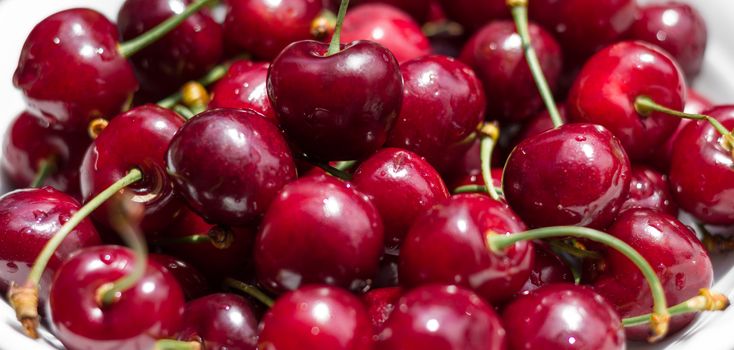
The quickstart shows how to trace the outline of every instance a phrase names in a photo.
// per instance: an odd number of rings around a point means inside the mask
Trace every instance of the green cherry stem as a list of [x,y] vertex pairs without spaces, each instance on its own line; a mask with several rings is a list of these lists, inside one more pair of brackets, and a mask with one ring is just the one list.
[[561,116],[557,107],[551,90],[544,75],[537,55],[532,45],[529,32],[528,17],[528,0],[507,0],[507,5],[510,9],[519,35],[521,39],[523,50],[532,75],[538,88],[544,103],[551,117],[554,127],[560,127],[563,123]]
[[167,19],[148,31],[133,39],[119,44],[118,49],[121,55],[125,57],[130,57],[160,39],[180,25],[182,22],[205,6],[212,2],[214,0],[197,0],[180,13]]
[[[471,185],[466,185],[460,186],[456,188],[452,191],[454,194],[473,193],[482,193],[489,194],[489,192],[487,188],[483,185],[469,184]],[[499,195],[503,193],[501,191],[497,189],[496,191]]]
[[529,230],[524,232],[507,235],[501,235],[490,231],[486,236],[487,245],[491,251],[500,254],[506,248],[520,241],[565,237],[585,238],[608,246],[616,250],[625,256],[636,265],[649,284],[653,302],[653,312],[649,318],[652,334],[648,341],[654,342],[662,338],[668,331],[670,316],[668,312],[664,289],[654,270],[646,260],[633,248],[620,239],[600,231],[584,227],[568,226],[556,226]]
[[210,244],[219,249],[227,249],[232,245],[235,239],[234,235],[230,229],[219,226],[214,226],[205,234],[197,234],[181,237],[164,238],[153,242],[153,245],[166,245],[189,244]]
[[195,116],[195,113],[187,107],[179,104],[173,106],[172,110],[184,118],[184,119],[189,120]]
[[258,288],[254,286],[231,278],[227,278],[224,282],[225,285],[229,287],[243,292],[252,297],[256,299],[265,305],[271,308],[274,303],[273,299],[268,296]]
[[338,11],[336,23],[333,35],[327,52],[327,56],[333,55],[339,52],[341,46],[340,37],[341,31],[346,13],[349,5],[349,0],[342,0]]
[[334,166],[335,169],[342,171],[350,170],[351,169],[357,164],[357,160],[352,160],[348,161],[343,161],[337,162]]
[[[674,316],[691,313],[696,313],[706,311],[722,311],[727,309],[730,304],[729,300],[726,295],[718,293],[713,293],[708,289],[701,289],[698,295],[672,307],[668,308],[668,312],[671,316]],[[650,322],[652,315],[647,314],[639,316],[622,319],[623,327],[632,327],[647,324]]]
[[335,177],[339,178],[343,180],[351,180],[352,176],[348,173],[344,171],[330,165],[328,163],[316,160],[304,153],[296,154],[296,156],[306,162],[323,170],[329,174]]
[[[218,81],[225,75],[232,63],[233,62],[229,61],[214,67],[214,68],[207,73],[207,74],[196,81],[200,84],[206,87]],[[182,100],[183,96],[181,89],[173,94],[157,102],[157,105],[161,107],[171,109]]]
[[491,174],[491,159],[493,151],[499,137],[499,129],[494,123],[485,123],[480,130],[481,137],[480,146],[480,160],[483,180],[487,189],[487,191],[490,197],[495,200],[500,200],[500,196],[496,188],[495,188]]
[[57,167],[57,158],[54,154],[48,157],[41,160],[38,167],[37,174],[29,186],[33,188],[38,188],[44,185],[46,179],[56,171]]
[[156,341],[153,350],[202,350],[202,344],[197,341],[183,341],[168,339],[162,339]]

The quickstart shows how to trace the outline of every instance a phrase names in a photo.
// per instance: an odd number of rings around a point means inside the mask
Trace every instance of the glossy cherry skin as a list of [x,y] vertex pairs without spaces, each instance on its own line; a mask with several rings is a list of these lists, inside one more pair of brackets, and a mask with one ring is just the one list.
[[588,287],[569,284],[552,284],[537,289],[517,298],[504,309],[502,319],[507,331],[507,338],[511,349],[539,349],[558,350],[567,349],[590,350],[622,350],[626,348],[624,330],[620,318],[610,304]]
[[638,17],[628,32],[628,38],[635,40],[641,40],[659,46],[671,55],[681,67],[689,79],[695,78],[699,73],[701,69],[707,44],[708,35],[705,20],[694,7],[680,2],[670,1],[665,3],[648,5],[640,8]]
[[[13,191],[0,197],[0,291],[6,291],[12,281],[22,285],[26,280],[34,262],[46,244],[80,207],[79,203],[70,196],[50,187],[44,187],[39,189],[25,189]],[[53,276],[63,262],[79,249],[100,244],[100,237],[89,219],[85,219],[69,234],[55,251],[45,270],[40,282],[41,296],[45,300]]]
[[131,64],[118,51],[119,37],[116,26],[101,14],[93,10],[76,8],[59,12],[48,17],[36,25],[25,41],[13,80],[14,85],[22,91],[32,113],[57,129],[74,130],[85,130],[88,122],[97,117],[111,117],[117,114],[136,90],[138,86]]
[[365,305],[367,311],[375,334],[379,334],[385,327],[385,325],[396,306],[404,291],[401,287],[390,287],[388,288],[381,288],[372,290],[366,293],[362,296],[362,300]]
[[300,41],[288,46],[273,62],[270,68],[267,85],[268,94],[289,141],[310,156],[324,160],[351,160],[363,158],[371,154],[385,143],[390,125],[397,115],[401,105],[403,84],[397,61],[389,50],[374,42],[359,41],[343,46],[341,51],[331,56],[325,56],[329,45],[314,41]]
[[505,331],[499,318],[491,307],[477,295],[470,291],[456,286],[430,285],[420,287],[405,294],[398,302],[376,344],[378,349],[385,350],[419,349],[426,350],[497,350],[506,349],[506,340]]
[[202,113],[187,122],[172,140],[166,156],[168,169],[177,189],[186,199],[191,208],[210,222],[214,223],[237,226],[249,225],[263,214],[282,187],[296,178],[295,164],[287,144],[278,128],[261,114],[251,110],[227,109],[214,109]]
[[315,349],[326,350],[372,350],[372,330],[367,313],[361,303],[356,297],[345,291],[334,287],[314,285],[305,287],[286,294],[279,298],[261,321],[258,345],[258,349],[289,350]]
[[674,117],[661,113],[652,113],[645,117],[635,110],[634,102],[637,97],[645,96],[662,105],[675,110],[683,110],[686,93],[685,78],[672,58],[654,46],[639,42],[621,42],[606,48],[593,56],[585,65],[571,89],[567,102],[570,120],[577,122],[595,123],[604,126],[620,140],[632,160],[645,160],[664,144],[673,133],[680,122],[680,118]]
[[636,166],[632,168],[632,176],[627,200],[624,202],[620,211],[624,211],[633,208],[645,208],[663,212],[675,217],[678,215],[678,207],[671,192],[668,177],[650,168],[642,166]]
[[486,0],[482,1],[468,0],[440,0],[441,5],[447,16],[449,18],[459,23],[470,33],[477,31],[483,26],[491,21],[501,19],[510,19],[510,13],[505,0]]
[[269,63],[259,63],[246,60],[239,60],[232,63],[224,77],[216,83],[211,92],[211,100],[208,107],[212,109],[219,108],[251,109],[265,116],[269,119],[276,121],[277,119],[267,94],[266,84],[269,66]]
[[70,350],[93,349],[115,349],[124,350],[153,349],[156,340],[173,337],[179,328],[184,307],[184,298],[181,289],[173,276],[155,262],[148,261],[144,276],[129,289],[121,293],[118,300],[108,305],[101,306],[97,301],[97,290],[104,284],[113,282],[132,271],[135,258],[133,253],[127,248],[116,246],[99,246],[85,249],[68,259],[58,271],[51,288],[49,307],[56,337]]
[[534,264],[529,277],[525,284],[520,290],[520,294],[526,294],[526,292],[532,291],[545,286],[563,283],[574,283],[574,278],[573,273],[567,264],[559,257],[552,252],[552,250],[542,243],[534,243],[535,255]]
[[500,234],[510,234],[524,230],[525,226],[520,220],[506,205],[481,194],[463,194],[453,196],[417,219],[406,237],[401,250],[399,265],[401,283],[406,286],[413,287],[430,283],[452,283],[472,289],[486,300],[492,303],[505,301],[518,292],[528,278],[533,264],[534,252],[532,243],[523,241],[512,245],[501,254],[492,253],[486,243],[485,235],[490,231]]
[[[511,21],[496,21],[484,27],[471,37],[462,50],[460,59],[474,69],[482,81],[487,99],[487,115],[492,119],[518,122],[530,117],[541,109],[543,105],[540,95],[531,74],[522,49],[520,37],[516,32],[515,24]],[[542,28],[534,24],[530,24],[529,31],[532,42],[545,76],[551,89],[555,89],[559,79],[563,62],[561,48],[552,36]]]
[[351,186],[331,176],[322,175],[303,178],[284,187],[272,204],[262,221],[255,245],[255,261],[259,282],[270,291],[279,292],[296,289],[303,285],[316,283],[333,285],[354,290],[361,290],[369,285],[369,280],[375,276],[383,249],[384,236],[382,223],[378,211],[365,195],[355,190]]
[[210,290],[208,282],[202,273],[193,266],[186,262],[178,259],[172,256],[161,254],[149,254],[147,258],[157,263],[168,271],[176,280],[179,284],[186,300],[191,300],[209,294]]
[[177,339],[184,341],[200,341],[203,349],[210,350],[255,350],[257,342],[257,330],[258,322],[250,304],[247,300],[240,296],[233,294],[220,293],[207,296],[188,302],[185,307],[182,324]]
[[[675,305],[699,294],[700,288],[710,288],[713,280],[713,270],[708,254],[692,230],[673,217],[663,213],[645,209],[634,209],[622,213],[615,223],[608,229],[608,233],[620,239],[638,251],[653,267],[664,288],[668,305]],[[594,284],[594,289],[615,307],[621,318],[641,315],[651,312],[653,304],[648,285],[641,273],[628,259],[616,251],[608,250],[606,254],[607,269]],[[696,314],[688,314],[672,317],[670,325],[670,333],[676,332],[692,321]],[[626,329],[628,338],[636,340],[645,339],[649,334],[649,327],[639,326]]]
[[[350,2],[350,9],[355,8],[356,10],[357,5],[368,4],[386,4],[399,9],[412,16],[418,23],[422,23],[430,18],[431,4],[432,0],[355,0]],[[336,10],[340,4],[340,0],[331,0],[333,8]]]
[[397,249],[405,235],[418,216],[422,214],[433,206],[449,197],[449,193],[438,172],[420,156],[412,152],[396,148],[386,148],[379,151],[360,164],[354,174],[352,181],[356,189],[370,197],[371,202],[375,205],[382,219],[385,232],[385,244],[387,249]]
[[[223,53],[223,27],[213,19],[206,8],[190,16],[164,37],[134,55],[131,59],[136,71],[142,89],[151,94],[158,95],[170,93],[188,81],[200,78],[219,62]],[[187,6],[191,4],[193,0],[126,0],[118,13],[117,20],[118,27],[123,40],[130,40],[141,35],[167,19],[181,12]]]
[[452,58],[436,55],[430,55],[403,63],[400,68],[404,83],[402,107],[399,116],[390,132],[387,146],[407,149],[425,157],[436,169],[443,170],[451,168],[456,154],[462,154],[472,146],[467,139],[475,130],[484,117],[486,103],[483,88],[475,73],[466,65]]
[[224,25],[224,32],[226,43],[240,51],[250,53],[263,60],[272,60],[287,46],[296,41],[310,39],[312,36],[310,31],[312,22],[320,13],[323,9],[323,0],[284,0],[280,1],[260,0],[229,0],[227,4],[227,13]]
[[418,23],[406,13],[390,5],[376,3],[358,6],[350,9],[345,18],[341,34],[341,42],[349,42],[360,40],[369,40],[376,42],[390,50],[400,63],[426,55],[430,53],[430,44],[428,39],[422,31]]
[[41,121],[29,113],[24,112],[15,119],[6,131],[5,137],[3,142],[2,157],[0,164],[3,174],[7,176],[14,187],[19,188],[30,186],[37,175],[41,162],[53,156],[55,164],[55,170],[46,179],[43,183],[79,198],[79,169],[83,155],[91,141],[85,132],[68,132],[44,127]]
[[[184,119],[172,111],[153,105],[144,105],[133,109],[112,119],[87,150],[80,169],[81,189],[85,202],[93,198],[123,177],[133,168],[139,169],[143,174],[143,179],[127,187],[134,195],[132,200],[145,205],[145,212],[140,228],[147,234],[152,234],[166,227],[183,206],[182,201],[174,191],[173,185],[166,173],[165,160],[165,152],[175,133],[184,123]],[[104,204],[92,213],[93,219],[110,228],[110,204]]]
[[539,227],[565,225],[577,225],[595,228],[603,228],[614,220],[627,196],[631,179],[631,168],[629,160],[620,142],[604,127],[591,124],[567,124],[524,140],[513,150],[508,159],[503,177],[503,190],[509,204],[530,227]]
[[[731,151],[726,150],[720,143],[721,136],[709,123],[702,121],[696,121],[688,124],[676,138],[673,148],[670,173],[671,187],[677,203],[684,210],[692,214],[704,223],[718,225],[729,225],[734,224],[734,162]],[[703,112],[718,120],[728,130],[734,129],[734,106],[718,106]]]

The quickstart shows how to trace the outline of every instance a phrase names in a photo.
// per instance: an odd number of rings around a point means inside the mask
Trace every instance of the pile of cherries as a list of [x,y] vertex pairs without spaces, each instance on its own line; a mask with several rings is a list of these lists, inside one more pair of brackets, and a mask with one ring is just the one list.
[[[36,25],[23,46],[13,83],[25,96],[28,108],[12,122],[3,143],[2,172],[16,189],[0,197],[0,284],[26,333],[35,338],[43,325],[68,349],[451,350],[522,349],[624,349],[629,341],[656,341],[687,326],[699,312],[726,309],[728,297],[710,291],[714,276],[708,252],[734,246],[727,235],[734,224],[734,105],[715,105],[688,87],[701,70],[707,39],[705,20],[691,6],[675,2],[645,6],[629,0],[352,0],[253,0],[125,0],[115,23],[94,10],[77,8],[53,14]],[[702,238],[677,218],[682,210],[704,231]]]

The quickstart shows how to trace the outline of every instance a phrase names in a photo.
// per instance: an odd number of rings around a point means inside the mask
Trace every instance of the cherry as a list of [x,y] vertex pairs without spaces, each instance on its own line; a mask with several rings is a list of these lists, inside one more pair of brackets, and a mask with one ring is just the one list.
[[[729,225],[734,224],[734,163],[732,159],[732,152],[717,142],[722,136],[715,128],[705,121],[692,121],[684,128],[677,137],[673,146],[670,173],[670,181],[676,201],[681,208],[705,223],[717,225]],[[719,106],[707,111],[706,114],[716,119],[727,129],[734,129],[734,106]]]
[[258,349],[298,350],[305,349],[336,350],[369,350],[373,349],[371,337],[372,333],[370,321],[366,312],[358,299],[345,291],[332,287],[314,285],[305,287],[298,290],[288,293],[279,298],[263,319],[260,326]]
[[507,338],[511,349],[555,349],[620,350],[626,348],[624,330],[619,317],[611,306],[600,296],[587,287],[570,284],[552,284],[537,289],[517,298],[504,309],[502,320],[507,330]]
[[636,166],[632,168],[629,194],[620,211],[624,211],[633,208],[645,208],[660,211],[673,216],[678,216],[678,208],[673,198],[667,176],[659,173],[651,168],[640,166]]
[[530,275],[528,279],[520,290],[520,294],[526,294],[526,292],[532,291],[545,286],[563,283],[572,283],[574,279],[573,273],[567,264],[559,257],[552,252],[546,245],[539,243],[534,243],[535,257],[533,266]]
[[201,349],[212,350],[256,350],[257,338],[257,320],[251,306],[247,300],[237,295],[220,293],[206,296],[189,302],[185,307],[182,324],[178,333],[178,339],[184,341],[192,341],[201,342]]
[[671,55],[682,68],[689,80],[694,78],[700,73],[707,44],[707,30],[705,20],[695,8],[687,4],[673,1],[665,2],[667,3],[647,5],[640,8],[638,17],[630,29],[627,36],[631,39],[645,41],[659,46]]
[[[353,0],[349,2],[356,5],[367,4],[386,4],[399,9],[411,15],[417,22],[421,23],[430,18],[430,13],[432,0]],[[339,0],[332,0],[333,5],[338,6],[340,2]],[[363,5],[359,7],[367,6]]]
[[51,288],[49,305],[56,336],[68,349],[153,349],[156,340],[174,336],[179,327],[184,306],[184,298],[181,290],[174,277],[161,266],[154,262],[148,260],[144,275],[132,287],[118,294],[116,300],[108,304],[102,303],[99,298],[99,288],[131,273],[136,257],[129,249],[117,246],[100,246],[85,249],[68,259],[60,268],[57,273]]
[[[451,169],[444,175],[449,189],[453,190],[464,185],[484,185],[481,172],[480,145],[481,141],[477,138],[472,143],[470,148],[459,158],[454,163]],[[497,188],[501,188],[501,179],[503,170],[502,168],[504,160],[501,149],[496,148],[493,154],[491,167],[498,167],[492,169],[492,177],[496,179],[495,184]],[[499,153],[500,157],[495,156]]]
[[322,283],[357,290],[367,287],[371,278],[375,276],[383,249],[383,226],[376,208],[365,196],[338,179],[324,175],[303,178],[285,186],[273,202],[263,220],[255,245],[255,262],[259,281],[266,288],[275,292],[294,290],[305,284]]
[[211,102],[209,104],[209,108],[226,108],[249,109],[253,110],[262,114],[273,121],[277,120],[276,116],[269,99],[267,92],[266,85],[269,63],[258,63],[246,60],[238,60],[231,64],[227,72],[216,84],[212,90]]
[[[697,295],[700,289],[710,287],[713,279],[712,265],[707,253],[694,232],[670,215],[647,209],[633,209],[622,213],[614,224],[608,229],[609,233],[627,243],[639,252],[652,266],[663,285],[666,299],[670,305],[677,304]],[[648,313],[652,306],[649,289],[641,273],[626,258],[615,252],[609,251],[606,255],[606,264],[608,268],[594,284],[594,289],[603,296],[614,306],[621,317],[635,316]],[[693,320],[695,313],[672,317],[670,325],[670,333],[678,331]],[[647,336],[648,329],[644,327],[627,328],[627,336],[631,339],[640,340]]]
[[[511,21],[495,21],[484,27],[471,37],[462,50],[460,59],[475,69],[483,83],[487,99],[487,113],[490,118],[517,122],[528,118],[541,109],[543,103],[525,57],[520,36],[516,31],[516,25]],[[557,86],[563,62],[560,46],[550,34],[536,24],[530,24],[529,29],[530,39],[539,59],[541,68],[552,91]]]
[[[91,141],[83,132],[68,132],[51,129],[43,126],[39,120],[27,112],[23,112],[15,119],[7,130],[4,140],[2,154],[1,167],[3,172],[10,180],[15,187],[46,184],[75,197],[79,197],[79,168],[83,155]],[[52,168],[45,178],[38,175],[44,171],[44,166]],[[41,183],[35,184],[36,180],[41,180]]]
[[468,32],[473,33],[489,22],[494,20],[510,18],[510,12],[507,7],[506,0],[488,0],[484,1],[464,0],[440,0],[441,5],[447,16],[449,18],[461,24]]
[[[134,195],[131,200],[145,205],[145,216],[141,225],[145,234],[153,234],[166,227],[182,207],[181,199],[174,193],[173,185],[167,176],[164,162],[166,150],[174,135],[184,123],[183,119],[175,113],[154,105],[144,105],[133,109],[112,119],[87,150],[80,171],[82,194],[86,202],[98,195],[112,184],[124,177],[132,169],[139,169],[143,174],[143,179],[127,187]],[[104,204],[93,213],[93,219],[110,228],[110,204]]]
[[366,307],[367,312],[372,323],[374,333],[379,334],[385,327],[385,325],[403,293],[403,289],[399,287],[391,287],[389,288],[381,288],[372,290],[362,296],[362,300]]
[[[148,94],[157,95],[169,93],[188,81],[200,78],[219,62],[223,52],[223,27],[213,19],[206,8],[184,20],[177,28],[155,43],[142,50],[131,59],[142,89]],[[141,35],[167,19],[181,12],[187,6],[191,4],[193,0],[126,0],[118,13],[117,22],[122,39],[130,40]]]
[[506,349],[505,331],[499,318],[491,307],[472,292],[456,286],[432,285],[418,288],[409,292],[402,297],[389,318],[384,330],[378,338],[377,347],[382,350],[421,349],[426,350],[493,350]]
[[161,254],[151,254],[147,257],[161,266],[174,277],[181,287],[186,300],[190,300],[201,297],[209,293],[209,285],[203,274],[187,262],[178,259],[172,256]]
[[267,209],[273,199],[283,186],[296,178],[295,165],[285,140],[277,127],[262,115],[252,110],[224,109],[213,109],[200,114],[186,123],[171,141],[167,154],[168,171],[177,189],[186,199],[190,207],[210,222],[236,226],[248,225],[259,218]]
[[520,289],[528,278],[533,264],[534,253],[532,243],[522,242],[511,247],[502,254],[495,254],[490,251],[485,242],[485,236],[489,230],[505,235],[525,230],[525,226],[507,206],[486,196],[477,194],[463,194],[454,196],[438,205],[416,220],[403,243],[400,256],[400,275],[401,283],[409,287],[413,287],[430,283],[454,283],[472,289],[486,300],[492,303],[506,301]]
[[427,158],[435,167],[442,171],[450,169],[456,154],[463,154],[472,144],[467,141],[484,117],[485,107],[485,97],[481,83],[473,71],[464,64],[446,56],[430,55],[403,63],[400,68],[404,82],[402,109],[389,135],[387,146],[405,148]]
[[387,148],[379,151],[363,162],[356,170],[352,180],[356,189],[369,196],[379,213],[382,220],[385,232],[385,244],[388,249],[397,249],[408,230],[418,216],[449,196],[448,190],[436,170],[422,158],[416,154],[405,150],[394,148]]
[[343,42],[350,42],[358,40],[370,40],[378,43],[390,50],[400,63],[426,55],[430,53],[430,44],[428,39],[423,33],[420,26],[406,13],[390,5],[376,3],[358,6],[348,12],[344,21],[341,37]]
[[273,62],[270,68],[267,85],[269,97],[290,142],[310,156],[324,160],[352,160],[366,157],[385,144],[388,130],[400,108],[403,86],[397,61],[387,49],[374,42],[360,41],[341,46],[342,50],[331,54],[333,50],[327,51],[329,45],[314,41],[300,41],[288,46]]
[[224,25],[224,32],[226,43],[240,51],[251,53],[264,60],[270,60],[276,57],[280,51],[293,42],[312,38],[310,31],[312,21],[318,16],[323,9],[323,1],[317,0],[283,0],[279,1],[261,0],[232,0],[227,2],[227,13]]
[[524,140],[513,150],[508,159],[503,177],[503,188],[507,201],[526,223],[532,227],[540,227],[558,225],[576,225],[602,228],[613,221],[627,195],[631,178],[630,162],[620,142],[603,126],[588,124],[567,124]]

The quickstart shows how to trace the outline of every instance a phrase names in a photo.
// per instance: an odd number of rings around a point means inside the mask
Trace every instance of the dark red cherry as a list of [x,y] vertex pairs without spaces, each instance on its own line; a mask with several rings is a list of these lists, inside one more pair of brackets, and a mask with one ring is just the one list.
[[275,113],[268,97],[266,85],[269,63],[258,63],[246,60],[238,60],[230,66],[225,76],[215,84],[211,93],[211,101],[208,108],[223,108],[250,109],[260,113],[273,121],[277,120]]
[[400,63],[426,55],[430,53],[430,44],[428,39],[422,31],[418,23],[406,13],[392,6],[388,5],[375,3],[376,4],[367,4],[355,7],[348,12],[344,21],[341,34],[341,42],[348,42],[363,40],[370,40],[376,42],[390,50]]
[[404,290],[399,287],[391,287],[389,288],[381,288],[372,290],[362,296],[362,300],[366,307],[367,312],[373,327],[374,334],[379,334],[385,327],[385,325],[393,311],[394,311],[399,299],[403,294]]
[[572,272],[568,265],[549,248],[545,244],[539,243],[534,243],[535,256],[534,263],[529,277],[525,284],[520,290],[521,294],[549,285],[561,283],[574,283],[574,277]]
[[377,342],[377,348],[383,350],[421,349],[426,350],[498,350],[507,349],[505,331],[499,318],[491,307],[475,294],[460,287],[439,285],[432,285],[418,288],[407,293],[398,302]]
[[[399,9],[411,15],[417,22],[422,23],[430,17],[431,3],[434,0],[354,0],[350,1],[350,5],[373,4],[386,4]],[[333,9],[337,9],[340,4],[340,0],[331,0]]]
[[370,280],[375,276],[383,249],[383,227],[378,211],[365,195],[355,190],[349,185],[331,176],[322,175],[303,178],[285,186],[273,202],[263,220],[255,245],[255,261],[259,282],[270,291],[279,292],[296,289],[303,285],[316,283],[333,285],[354,290],[361,290],[368,286]]
[[289,141],[311,156],[325,160],[352,160],[366,157],[385,144],[388,130],[400,109],[403,85],[397,61],[387,49],[374,42],[359,41],[343,46],[341,51],[332,55],[327,55],[328,44],[312,41],[300,41],[289,46],[275,59],[270,68],[267,85],[268,94]]
[[397,249],[408,230],[417,217],[438,203],[448,198],[449,193],[438,172],[420,156],[412,152],[396,148],[387,148],[379,151],[360,164],[354,174],[352,181],[356,189],[367,195],[378,210],[384,226],[385,234],[385,244],[387,249]]
[[[517,122],[528,118],[539,111],[543,105],[541,97],[524,56],[520,37],[517,33],[515,24],[511,21],[496,21],[484,27],[471,37],[461,52],[460,59],[474,69],[483,83],[487,101],[487,114],[489,118]],[[553,37],[538,25],[530,24],[529,31],[532,44],[537,54],[543,72],[552,90],[556,88],[563,62],[561,48]]]
[[198,298],[208,294],[210,290],[208,282],[202,273],[197,270],[194,266],[184,261],[168,255],[160,254],[149,254],[147,258],[157,263],[164,268],[174,277],[181,287],[186,300]]
[[576,225],[603,228],[613,221],[627,197],[631,176],[631,168],[629,160],[620,142],[604,127],[591,124],[567,124],[524,140],[513,150],[508,159],[503,177],[503,190],[509,204],[527,224],[533,227],[540,227],[562,225]]
[[[79,203],[72,197],[50,187],[45,187],[38,189],[25,189],[13,191],[0,197],[0,257],[0,291],[6,291],[12,281],[22,285],[26,280],[34,262],[46,244],[80,207]],[[100,238],[90,220],[85,219],[69,234],[55,251],[45,270],[40,282],[41,290],[40,294],[43,299],[48,295],[48,289],[54,274],[63,262],[79,249],[100,244]]]
[[523,231],[526,227],[506,205],[480,194],[464,194],[451,197],[418,218],[408,233],[401,249],[399,266],[401,283],[409,287],[413,287],[430,283],[452,283],[470,288],[486,300],[492,303],[505,301],[518,292],[528,278],[533,264],[534,253],[532,243],[523,241],[512,246],[502,254],[492,253],[487,245],[485,236],[490,230],[500,235]]
[[246,299],[237,295],[220,293],[206,296],[189,302],[185,307],[182,324],[178,333],[178,339],[184,341],[197,341],[201,343],[202,349],[211,350],[255,350],[257,343],[257,330],[258,322],[250,304]]
[[501,19],[510,19],[510,13],[507,6],[506,0],[486,0],[482,1],[468,0],[439,0],[448,18],[458,22],[470,33],[477,31],[483,26],[491,21]]
[[278,128],[261,114],[251,110],[225,109],[215,109],[204,112],[187,122],[172,140],[167,155],[168,172],[180,193],[185,197],[190,207],[210,222],[236,226],[249,225],[263,214],[282,187],[296,178],[295,164],[287,144]]
[[319,0],[229,0],[227,4],[227,13],[224,25],[225,42],[234,49],[252,54],[261,59],[272,60],[287,46],[296,41],[310,39],[312,36],[310,31],[312,22],[323,10],[323,1]]
[[[544,110],[527,120],[513,140],[513,147],[524,140],[537,135],[554,128],[552,120],[548,111]],[[558,107],[562,122],[566,123],[568,119],[567,114],[567,109],[565,104],[560,104]]]
[[[700,288],[708,288],[712,285],[713,275],[711,262],[706,251],[692,230],[670,215],[647,209],[634,209],[622,213],[614,224],[608,229],[608,233],[622,240],[638,251],[654,269],[663,286],[668,305],[675,305],[699,294]],[[627,258],[615,251],[610,250],[606,252],[606,269],[594,285],[594,289],[615,307],[621,318],[642,315],[651,312],[653,304],[648,285],[641,273]],[[670,333],[679,330],[692,321],[696,314],[688,314],[672,317],[670,325]],[[649,334],[649,327],[640,326],[626,329],[629,339],[640,340],[645,339]]]
[[640,8],[638,17],[630,29],[628,35],[629,39],[646,41],[662,48],[672,56],[681,67],[689,79],[696,77],[701,69],[707,44],[707,30],[705,20],[693,6],[683,3],[674,1],[670,1],[665,3],[648,5]]
[[258,349],[297,350],[309,349],[330,350],[372,350],[372,330],[368,316],[359,299],[347,292],[334,287],[320,286],[308,286],[286,294],[279,298],[261,321],[258,345]]
[[405,62],[400,68],[404,82],[402,109],[389,135],[388,146],[408,149],[426,158],[437,168],[442,171],[448,169],[453,162],[456,154],[462,154],[472,146],[467,139],[475,130],[484,117],[485,109],[485,97],[481,83],[471,68],[452,58],[436,55],[432,55]]
[[571,89],[567,103],[569,118],[573,121],[599,124],[605,127],[619,139],[632,160],[646,160],[666,142],[676,129],[681,119],[661,113],[652,113],[646,116],[641,115],[635,108],[635,99],[641,96],[649,97],[658,104],[676,110],[683,110],[686,92],[685,79],[674,60],[658,48],[642,42],[633,42],[625,41],[608,47],[594,55],[585,65]]
[[[205,8],[187,18],[172,31],[155,43],[137,53],[132,59],[141,87],[147,93],[157,95],[166,94],[175,90],[188,81],[197,79],[204,75],[219,62],[223,52],[223,33],[222,26],[216,22]],[[181,12],[194,1],[191,0],[126,0],[118,13],[117,23],[123,41],[134,39],[167,19]]]
[[678,216],[678,207],[673,198],[670,188],[668,177],[650,168],[642,166],[636,166],[632,168],[630,188],[627,199],[623,204],[620,211],[624,211],[632,208],[645,208],[660,211],[673,216]]
[[49,307],[56,337],[69,349],[115,349],[124,350],[153,349],[156,340],[173,337],[180,326],[184,303],[184,298],[180,288],[174,277],[161,266],[154,262],[148,261],[145,273],[131,288],[119,294],[119,299],[106,306],[98,302],[98,289],[105,284],[113,282],[132,272],[135,256],[129,249],[117,246],[100,246],[84,249],[66,261],[58,271],[51,288]]
[[4,174],[9,178],[15,188],[29,187],[38,174],[42,162],[53,158],[54,170],[45,180],[45,184],[79,198],[79,169],[83,155],[91,141],[85,132],[70,132],[48,128],[43,126],[41,121],[25,111],[15,119],[6,131],[3,143],[2,157],[0,165]]
[[77,8],[63,11],[52,15],[37,24],[26,39],[13,80],[15,86],[22,90],[31,112],[55,128],[69,130],[85,130],[89,121],[98,117],[111,117],[118,114],[138,87],[132,66],[118,51],[119,37],[116,26],[101,14],[93,10]]
[[[165,162],[165,152],[174,135],[184,123],[184,119],[172,111],[153,105],[142,105],[114,118],[92,143],[84,157],[80,172],[82,196],[88,201],[122,178],[133,168],[139,169],[143,174],[143,179],[129,186],[128,190],[134,194],[132,200],[145,205],[145,215],[141,223],[142,229],[146,234],[152,234],[166,227],[182,207],[182,201],[174,191],[173,186],[166,172]],[[92,213],[95,220],[110,228],[110,205],[104,204]]]
[[610,304],[588,287],[569,284],[552,284],[540,288],[519,297],[507,306],[504,310],[502,319],[506,328],[508,341],[511,349],[536,349],[559,350],[567,349],[588,350],[621,350],[626,348],[624,330],[620,318]]
[[[677,137],[673,146],[670,174],[671,187],[676,201],[681,208],[705,223],[717,225],[729,225],[734,224],[734,163],[732,152],[722,146],[720,140],[722,136],[708,123],[704,121],[696,121],[688,124]],[[734,129],[734,105],[714,107],[704,113],[716,119],[728,130]]]

